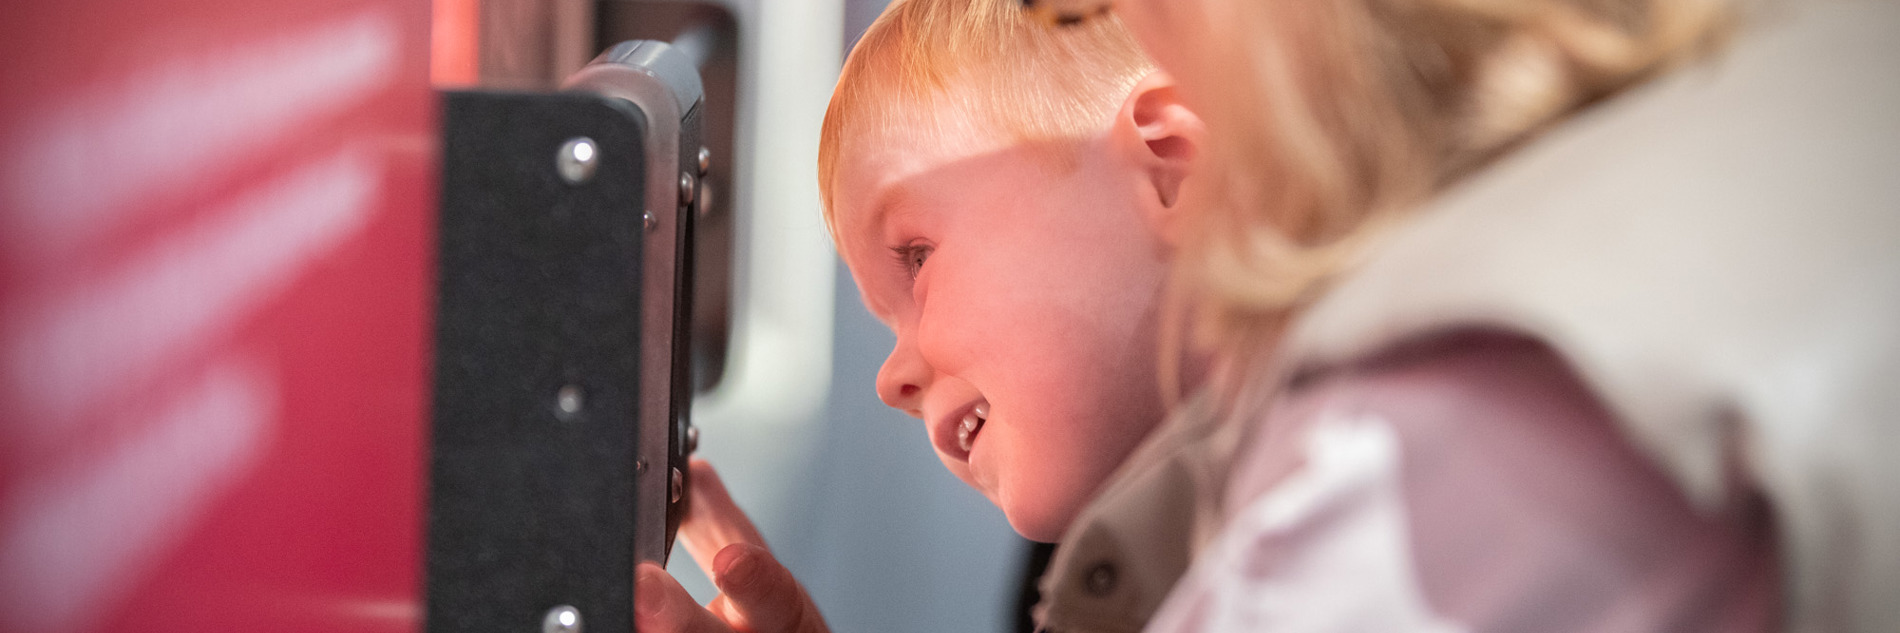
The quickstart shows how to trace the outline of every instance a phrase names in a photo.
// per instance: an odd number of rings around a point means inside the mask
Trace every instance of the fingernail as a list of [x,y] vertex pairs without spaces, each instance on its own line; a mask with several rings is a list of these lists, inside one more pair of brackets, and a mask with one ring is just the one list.
[[759,565],[756,555],[740,545],[735,544],[723,549],[715,558],[718,579],[716,583],[724,590],[741,589],[748,587],[756,575]]

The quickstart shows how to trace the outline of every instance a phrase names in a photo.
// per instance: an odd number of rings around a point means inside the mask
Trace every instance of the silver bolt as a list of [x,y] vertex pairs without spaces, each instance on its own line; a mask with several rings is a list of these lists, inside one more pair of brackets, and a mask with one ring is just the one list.
[[580,612],[575,607],[567,605],[560,605],[549,610],[545,616],[542,625],[542,633],[583,633],[583,624]]
[[584,395],[582,389],[576,385],[565,385],[558,391],[556,401],[557,417],[564,421],[570,421],[576,418],[583,408],[584,402]]
[[683,495],[683,474],[681,470],[677,468],[671,468],[670,493],[670,501],[674,503],[679,502]]
[[644,459],[637,459],[635,465],[636,474],[644,474],[648,468],[648,462]]
[[699,173],[703,175],[709,171],[711,158],[711,153],[709,149],[703,146],[698,150],[697,157],[698,167]]
[[658,218],[652,211],[645,211],[642,216],[644,229],[649,232],[655,229],[658,224]]
[[679,182],[679,188],[680,204],[683,206],[692,204],[697,190],[697,182],[694,176],[688,172],[681,172]]
[[557,167],[560,174],[568,183],[577,185],[591,180],[598,164],[598,149],[594,141],[587,137],[576,137],[566,141],[557,153]]
[[699,442],[699,431],[696,426],[688,426],[686,432],[686,453],[691,454],[695,453]]

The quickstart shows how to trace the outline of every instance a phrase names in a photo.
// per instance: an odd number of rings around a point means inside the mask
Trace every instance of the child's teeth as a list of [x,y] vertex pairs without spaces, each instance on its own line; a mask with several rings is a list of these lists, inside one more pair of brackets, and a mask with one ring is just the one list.
[[987,402],[980,402],[973,407],[973,411],[976,416],[980,418],[987,419],[988,415],[988,407]]
[[963,418],[958,428],[958,443],[960,448],[967,453],[971,448],[973,439],[983,422],[979,413],[973,412]]

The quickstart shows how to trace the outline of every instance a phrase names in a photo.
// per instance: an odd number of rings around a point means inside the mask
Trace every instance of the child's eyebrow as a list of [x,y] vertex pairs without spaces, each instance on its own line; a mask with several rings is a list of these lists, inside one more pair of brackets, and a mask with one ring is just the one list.
[[902,182],[895,182],[877,192],[870,205],[870,213],[866,221],[866,226],[878,228],[881,232],[887,220],[894,216],[902,216],[913,207],[914,200],[909,186]]
[[[908,239],[908,236],[893,236],[889,222],[902,218],[915,215],[919,209],[919,201],[912,186],[901,182],[892,184],[878,192],[869,207],[865,225],[868,230],[868,236],[875,242],[868,245],[880,259],[880,263],[887,263],[894,260],[888,254],[899,245],[886,243],[893,239]],[[896,332],[896,311],[882,293],[889,288],[891,281],[883,278],[884,272],[872,276],[878,279],[860,288],[861,299],[872,316],[892,331]]]

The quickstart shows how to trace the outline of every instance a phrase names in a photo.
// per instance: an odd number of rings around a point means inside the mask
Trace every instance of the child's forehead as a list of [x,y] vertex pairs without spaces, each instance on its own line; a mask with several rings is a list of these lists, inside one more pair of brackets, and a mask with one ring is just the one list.
[[976,157],[1002,153],[1019,144],[1007,135],[972,121],[959,121],[950,116],[935,118],[912,114],[898,117],[886,124],[847,135],[842,143],[835,179],[837,197],[845,208],[866,206],[903,193],[906,185],[918,177]]

